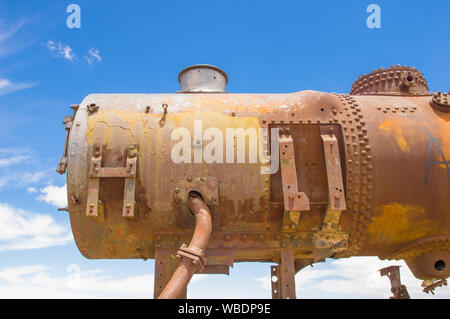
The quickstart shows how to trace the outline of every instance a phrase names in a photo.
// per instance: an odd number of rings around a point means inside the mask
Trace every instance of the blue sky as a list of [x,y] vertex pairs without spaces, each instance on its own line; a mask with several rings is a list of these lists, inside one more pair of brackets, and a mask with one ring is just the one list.
[[[65,176],[59,176],[55,171],[64,142],[63,116],[71,114],[70,105],[78,103],[89,93],[151,93],[174,92],[179,89],[176,75],[186,66],[199,63],[214,64],[224,69],[229,75],[228,91],[239,93],[284,93],[310,89],[331,92],[348,93],[354,78],[375,68],[397,64],[416,66],[427,78],[431,91],[449,90],[450,50],[449,1],[231,1],[143,1],[131,0],[51,1],[47,0],[31,1],[0,0],[0,297],[79,297],[144,298],[152,296],[154,262],[109,260],[91,261],[81,256],[72,240],[67,215],[55,210],[64,205]],[[376,270],[393,262],[382,262],[373,257],[324,262],[297,275],[298,296],[311,298],[386,297],[390,294],[388,280],[379,278]],[[197,277],[190,287],[190,297],[244,297],[269,298],[269,265],[253,264],[237,264],[229,276]],[[68,29],[66,8],[71,2],[81,6],[81,29]],[[368,29],[366,7],[373,2],[381,7],[381,29]],[[425,297],[420,292],[420,284],[404,266],[401,273],[414,297]],[[78,273],[81,279],[81,287],[71,281]],[[441,296],[450,296],[449,288],[441,288]]]

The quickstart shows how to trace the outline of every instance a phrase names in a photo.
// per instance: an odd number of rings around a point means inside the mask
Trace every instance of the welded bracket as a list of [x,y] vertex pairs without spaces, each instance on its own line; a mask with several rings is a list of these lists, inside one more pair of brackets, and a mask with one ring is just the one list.
[[123,208],[123,216],[132,218],[135,217],[135,191],[136,179],[137,157],[137,145],[133,144],[129,145],[127,154],[126,167],[101,167],[102,159],[102,146],[97,144],[93,148],[93,154],[90,165],[87,208],[86,212],[86,216],[93,217],[99,217],[99,198],[100,178],[125,178]]
[[271,266],[271,272],[272,294],[272,299],[296,299],[295,284],[295,271],[294,256],[294,252],[289,250],[281,251],[281,257],[280,264],[276,266]]
[[390,299],[410,299],[409,293],[408,292],[405,286],[401,284],[399,268],[401,267],[399,266],[389,266],[391,267],[384,268],[379,270],[381,276],[387,276],[389,279],[391,283],[391,290],[394,295],[395,296],[390,297]]
[[283,193],[284,205],[284,213],[282,229],[284,231],[294,231],[298,224],[301,211],[309,211],[310,209],[309,200],[306,194],[298,191],[298,183],[293,139],[289,128],[281,128],[279,136],[280,160]]
[[347,249],[348,245],[348,233],[339,231],[339,222],[342,211],[346,209],[346,204],[344,190],[343,178],[341,166],[340,153],[338,141],[335,130],[335,126],[326,125],[320,127],[320,132],[323,143],[327,176],[329,197],[328,205],[321,230],[313,235],[313,243],[315,250],[315,260],[319,260],[333,253],[339,252]]
[[66,134],[65,138],[65,142],[63,150],[63,154],[57,167],[56,171],[61,175],[65,173],[67,165],[68,147],[70,132],[71,129],[73,124],[74,117],[72,116],[67,116],[63,118],[63,123],[65,126]]
[[320,126],[320,132],[323,143],[324,150],[328,184],[329,196],[329,205],[328,210],[337,211],[341,212],[346,209],[343,180],[339,150],[339,145],[334,126]]

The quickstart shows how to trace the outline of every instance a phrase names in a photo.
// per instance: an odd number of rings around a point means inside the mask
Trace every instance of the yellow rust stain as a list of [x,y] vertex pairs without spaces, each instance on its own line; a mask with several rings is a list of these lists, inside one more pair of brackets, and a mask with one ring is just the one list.
[[396,121],[390,120],[386,120],[384,123],[379,126],[379,130],[380,129],[389,133],[393,134],[400,149],[404,152],[408,152],[411,150],[409,144],[408,144],[403,132],[401,124]]
[[[441,118],[444,120],[438,121],[437,120],[436,126],[435,126],[437,130],[437,136],[435,136],[440,142],[440,146],[445,157],[446,161],[450,161],[450,114],[444,114],[446,115]],[[447,166],[444,164],[440,164],[439,166],[444,169],[447,170]],[[439,161],[444,161],[444,159],[440,157]]]
[[407,205],[399,203],[392,203],[385,205],[381,205],[375,208],[376,212],[376,216],[368,227],[369,239],[369,244],[396,244],[408,242],[423,237],[430,231],[438,226],[437,222],[429,219],[426,214],[424,207],[411,205]]
[[[446,114],[435,118],[431,121],[418,118],[413,120],[409,119],[389,119],[383,122],[378,128],[390,136],[393,136],[399,148],[404,152],[412,152],[417,151],[422,152],[426,152],[430,142],[430,135],[437,139],[440,147],[447,161],[450,160],[450,116]],[[446,170],[447,170],[447,166],[443,163],[438,166]],[[439,153],[439,158],[434,158],[431,160],[443,160]],[[437,153],[436,150],[433,150],[434,157]]]
[[106,144],[113,145],[115,141],[113,137],[121,134],[120,131],[126,131],[129,136],[129,139],[128,143],[137,143],[136,132],[136,125],[142,125],[145,121],[145,119],[150,115],[134,112],[135,111],[113,110],[106,111],[99,111],[88,117],[88,123],[86,135],[89,144],[99,142],[106,146]]
[[186,128],[189,130],[193,130],[194,124],[194,120],[202,120],[203,129],[211,127],[222,129],[229,128],[253,128],[258,129],[260,126],[260,124],[257,116],[233,116],[226,114],[222,112],[212,111],[204,111],[200,112],[188,112],[169,114],[167,116],[167,121],[174,122],[177,126]]

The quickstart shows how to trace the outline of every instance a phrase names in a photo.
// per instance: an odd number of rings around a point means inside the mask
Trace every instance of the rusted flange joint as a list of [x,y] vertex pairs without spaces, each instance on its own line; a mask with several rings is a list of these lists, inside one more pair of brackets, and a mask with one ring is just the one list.
[[197,266],[198,270],[203,271],[203,270],[207,263],[204,252],[200,249],[196,247],[190,247],[190,249],[187,245],[183,244],[179,249],[176,255],[178,259],[179,258],[185,257],[192,260],[192,263]]

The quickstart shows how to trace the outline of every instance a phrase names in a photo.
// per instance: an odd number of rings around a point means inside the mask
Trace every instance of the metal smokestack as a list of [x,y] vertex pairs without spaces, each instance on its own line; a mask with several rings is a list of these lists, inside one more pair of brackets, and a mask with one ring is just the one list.
[[180,84],[182,93],[224,93],[226,85],[228,82],[228,77],[225,71],[215,66],[202,64],[190,66],[181,71],[178,77],[178,80]]

